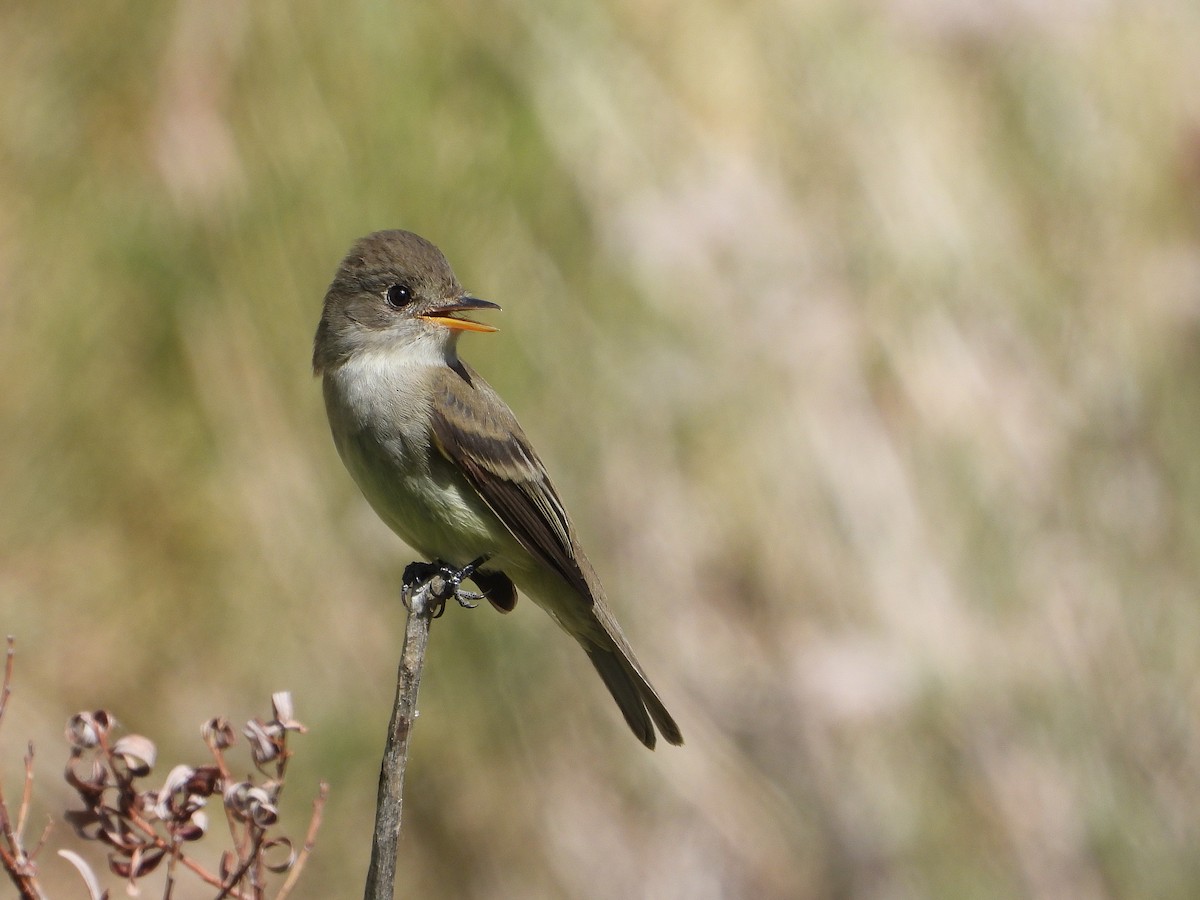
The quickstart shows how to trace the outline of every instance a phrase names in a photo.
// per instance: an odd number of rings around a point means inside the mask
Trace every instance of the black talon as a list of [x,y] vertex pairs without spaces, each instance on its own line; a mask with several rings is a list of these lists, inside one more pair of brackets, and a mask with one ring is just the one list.
[[447,567],[443,570],[447,586],[446,596],[443,601],[452,596],[461,607],[469,609],[476,608],[477,603],[473,602],[483,598],[474,592],[462,590],[461,585],[463,581],[473,576],[478,567],[487,562],[488,556],[480,556],[459,570],[453,570]]
[[454,590],[457,591],[462,581],[472,577],[477,568],[485,563],[489,557],[485,556],[480,556],[459,570],[455,571],[451,570],[447,567],[443,570]]
[[411,612],[411,599],[414,591],[421,585],[429,581],[432,577],[443,569],[444,565],[439,562],[431,563],[420,561],[414,561],[406,566],[402,578],[401,598],[404,607]]
[[484,564],[489,557],[481,556],[459,570],[439,560],[432,562],[412,562],[405,569],[402,579],[401,598],[405,608],[411,610],[411,598],[414,590],[440,576],[443,582],[439,588],[431,591],[431,618],[439,618],[444,614],[447,602],[452,596],[462,608],[476,608],[476,602],[485,595],[459,589],[462,582],[472,577],[478,567]]

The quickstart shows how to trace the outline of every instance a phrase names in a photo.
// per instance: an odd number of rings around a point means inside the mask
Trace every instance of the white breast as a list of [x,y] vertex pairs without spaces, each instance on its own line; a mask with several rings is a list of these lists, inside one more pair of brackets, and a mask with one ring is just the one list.
[[511,536],[466,480],[431,446],[428,380],[432,365],[446,365],[442,358],[407,353],[399,360],[394,353],[374,351],[359,354],[345,364],[324,373],[324,393],[332,434],[341,458],[375,512],[403,540],[424,555],[461,566],[481,555],[501,556],[523,555]]

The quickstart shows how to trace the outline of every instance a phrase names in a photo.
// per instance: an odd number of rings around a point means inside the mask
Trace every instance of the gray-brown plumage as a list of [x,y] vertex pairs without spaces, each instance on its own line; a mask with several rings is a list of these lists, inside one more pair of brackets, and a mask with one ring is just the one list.
[[328,292],[314,347],[314,370],[321,374],[331,427],[340,455],[373,508],[406,542],[427,556],[460,567],[479,557],[488,558],[473,579],[496,608],[508,612],[516,603],[515,583],[581,644],[638,739],[653,749],[656,729],[672,744],[682,744],[681,732],[648,681],[606,604],[601,586],[577,539],[574,528],[540,461],[509,407],[477,373],[457,358],[456,343],[462,330],[494,331],[457,315],[467,310],[496,307],[465,294],[437,247],[408,232],[387,230],[360,240],[346,257]]

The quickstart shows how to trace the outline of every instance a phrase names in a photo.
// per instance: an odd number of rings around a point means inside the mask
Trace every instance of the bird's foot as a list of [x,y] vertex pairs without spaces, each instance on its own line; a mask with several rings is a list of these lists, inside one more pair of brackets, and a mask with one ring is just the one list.
[[461,587],[462,582],[472,576],[478,567],[484,564],[488,557],[482,556],[460,569],[438,560],[431,562],[413,562],[406,567],[402,581],[402,601],[405,607],[411,611],[413,597],[421,587],[428,585],[430,598],[432,602],[432,618],[438,618],[444,613],[448,600],[452,598],[463,608],[474,608],[484,595],[476,592],[466,590]]

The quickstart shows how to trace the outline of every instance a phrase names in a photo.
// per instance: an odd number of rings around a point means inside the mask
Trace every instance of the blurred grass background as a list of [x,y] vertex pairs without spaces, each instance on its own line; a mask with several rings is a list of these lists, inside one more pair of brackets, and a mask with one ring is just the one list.
[[[365,874],[377,774],[403,620],[396,589],[409,552],[374,519],[335,457],[308,358],[324,289],[351,240],[379,227],[409,227],[441,245],[468,289],[504,305],[499,336],[465,338],[462,352],[511,402],[548,463],[635,647],[684,729],[688,746],[647,754],[630,736],[582,654],[526,601],[509,618],[454,609],[435,627],[408,783],[400,897],[1193,897],[1200,891],[1200,10],[1193,2],[819,2],[384,2],[8,2],[0,6],[0,432],[0,629],[19,638],[17,687],[0,748],[0,769],[12,795],[26,736],[38,743],[38,813],[61,820],[60,727],[74,710],[102,706],[160,743],[160,766],[204,760],[198,725],[210,715],[266,715],[271,691],[288,687],[311,734],[299,739],[284,809],[300,838],[319,777],[334,791],[301,896],[356,897]],[[67,865],[45,851],[42,869],[56,897],[82,894]],[[60,823],[49,850],[73,841]]]

